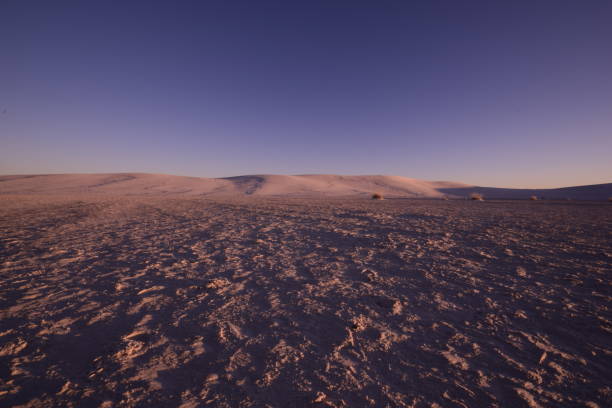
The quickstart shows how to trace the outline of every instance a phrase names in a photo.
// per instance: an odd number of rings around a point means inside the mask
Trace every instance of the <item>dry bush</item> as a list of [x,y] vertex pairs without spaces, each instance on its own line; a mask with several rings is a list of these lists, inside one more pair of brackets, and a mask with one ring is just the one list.
[[380,193],[373,193],[371,197],[371,199],[376,200],[383,200],[384,198],[382,194]]
[[482,194],[478,193],[471,193],[470,195],[470,199],[476,201],[484,201],[484,196]]
[[609,197],[608,199],[609,200],[607,201],[612,203],[612,197]]
[[531,201],[537,201],[538,199],[538,197],[534,195],[533,194],[530,198]]

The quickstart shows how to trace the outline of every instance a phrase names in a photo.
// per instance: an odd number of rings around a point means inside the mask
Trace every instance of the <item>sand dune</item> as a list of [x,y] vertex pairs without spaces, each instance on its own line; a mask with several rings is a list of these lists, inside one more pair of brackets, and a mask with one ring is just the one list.
[[432,182],[396,176],[368,175],[362,176],[324,175],[299,175],[295,176],[275,175],[259,175],[257,176],[243,176],[224,179],[232,182],[239,186],[238,190],[246,194],[270,196],[334,196],[369,195],[374,192],[378,192],[390,197],[440,197],[444,194],[437,190],[441,185],[451,188],[467,188],[468,185],[457,183]]
[[139,173],[118,173],[114,174],[69,174],[0,176],[0,194],[18,194],[27,193],[50,194],[101,193],[121,195],[130,194],[172,194],[218,196],[235,196],[252,195],[256,196],[303,197],[368,196],[375,192],[381,193],[387,197],[428,198],[440,198],[446,196],[452,198],[465,198],[472,192],[480,192],[487,198],[526,199],[533,195],[553,199],[605,200],[612,195],[612,183],[606,184],[555,189],[513,189],[476,186],[454,182],[428,181],[396,176],[374,175],[353,176],[331,175],[251,175],[223,178],[208,178]]
[[360,195],[367,196],[377,191],[390,197],[441,197],[445,194],[437,190],[442,187],[462,189],[470,186],[459,183],[432,182],[394,176],[350,176],[328,175],[300,175],[296,176],[278,175],[252,175],[224,178],[203,178],[141,173],[124,173],[122,174],[78,174],[7,176],[0,177],[0,193],[88,193],[129,194],[167,194],[212,195],[217,196],[232,195],[289,196],[339,196]]
[[119,173],[115,174],[67,174],[45,175],[9,176],[0,177],[0,193],[29,193],[52,194],[83,193],[130,194],[207,194],[224,192],[229,193],[238,193],[233,189],[233,183],[220,179],[187,177],[155,174],[133,173]]

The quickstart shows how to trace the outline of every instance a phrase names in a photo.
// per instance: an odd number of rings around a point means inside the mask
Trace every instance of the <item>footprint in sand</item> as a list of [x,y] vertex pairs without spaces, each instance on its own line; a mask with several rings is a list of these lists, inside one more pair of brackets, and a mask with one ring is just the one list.
[[149,293],[154,292],[160,291],[165,289],[165,287],[160,285],[158,285],[145,289],[144,289],[138,292],[137,295],[141,295]]
[[28,342],[22,339],[19,339],[15,341],[7,344],[0,348],[0,357],[3,356],[8,356],[15,355],[17,354],[28,346]]

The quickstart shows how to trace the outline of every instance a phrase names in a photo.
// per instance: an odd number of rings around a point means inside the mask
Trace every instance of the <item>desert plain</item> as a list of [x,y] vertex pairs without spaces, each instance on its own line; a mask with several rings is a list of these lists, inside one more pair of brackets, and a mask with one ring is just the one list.
[[612,405],[612,204],[602,201],[454,200],[393,198],[377,202],[364,197],[291,197],[93,194],[66,192],[60,194],[0,193],[0,406],[25,407],[550,407],[607,407]]

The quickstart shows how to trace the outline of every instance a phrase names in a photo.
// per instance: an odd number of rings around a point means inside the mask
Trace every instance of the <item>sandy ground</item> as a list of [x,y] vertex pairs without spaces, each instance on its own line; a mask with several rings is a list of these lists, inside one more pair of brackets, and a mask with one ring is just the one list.
[[498,202],[338,199],[202,199],[185,197],[23,196],[4,195],[0,197],[0,406],[57,407],[300,407],[304,406],[355,407],[604,407],[612,405],[612,315],[611,311],[612,207],[609,203]]

